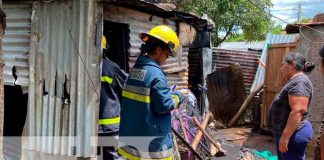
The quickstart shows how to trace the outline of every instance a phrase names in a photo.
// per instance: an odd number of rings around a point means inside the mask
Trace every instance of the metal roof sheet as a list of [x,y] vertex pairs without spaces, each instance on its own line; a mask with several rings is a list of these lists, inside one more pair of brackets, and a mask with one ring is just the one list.
[[267,44],[286,44],[294,42],[296,42],[299,36],[298,34],[268,34],[266,41]]

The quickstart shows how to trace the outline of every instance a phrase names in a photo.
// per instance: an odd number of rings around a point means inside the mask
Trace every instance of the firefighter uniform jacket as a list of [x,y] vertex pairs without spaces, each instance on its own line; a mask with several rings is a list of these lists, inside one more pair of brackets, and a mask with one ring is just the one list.
[[149,159],[172,159],[173,153],[173,147],[171,127],[171,114],[170,112],[182,102],[184,98],[181,92],[177,91],[172,93],[167,81],[165,73],[162,70],[157,62],[150,58],[145,56],[139,56],[134,66],[131,70],[122,93],[122,100],[121,115],[120,130],[119,134],[120,138],[118,153],[128,159],[138,159],[139,157]]
[[127,77],[126,73],[122,70],[120,68],[117,64],[113,62],[108,59],[103,59],[102,65],[101,88],[100,104],[99,115],[99,133],[115,133],[119,131],[120,115],[120,101],[122,90],[122,88]]

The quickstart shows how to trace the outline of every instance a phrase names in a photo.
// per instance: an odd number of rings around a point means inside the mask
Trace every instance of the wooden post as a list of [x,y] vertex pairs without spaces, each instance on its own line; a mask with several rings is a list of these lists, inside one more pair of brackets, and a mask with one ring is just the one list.
[[3,159],[3,131],[4,113],[4,97],[3,76],[3,70],[4,62],[2,57],[3,53],[2,46],[2,39],[5,31],[6,25],[6,18],[5,14],[2,9],[2,0],[0,0],[1,7],[0,10],[0,159]]
[[254,96],[262,90],[264,86],[264,84],[261,84],[256,90],[250,93],[241,106],[239,110],[230,121],[228,125],[228,127],[231,127],[237,120],[245,110],[248,106],[252,100]]
[[216,147],[218,151],[217,150],[216,156],[224,156],[226,155],[226,151],[221,147],[221,144],[215,141],[203,128],[200,124],[197,118],[195,117],[193,117],[194,122],[196,125],[208,140]]
[[[198,132],[194,140],[193,139],[192,145],[193,149],[197,150],[196,149],[203,135],[202,131],[198,130]],[[206,115],[206,116],[201,126],[205,129],[205,126],[206,128],[208,122],[211,115],[211,114],[209,111]]]
[[203,159],[197,151],[193,149],[189,142],[188,142],[182,137],[181,136],[177,131],[176,133],[176,131],[172,126],[171,128],[172,130],[175,135],[184,143],[187,148],[193,152],[196,157],[200,160],[204,160]]

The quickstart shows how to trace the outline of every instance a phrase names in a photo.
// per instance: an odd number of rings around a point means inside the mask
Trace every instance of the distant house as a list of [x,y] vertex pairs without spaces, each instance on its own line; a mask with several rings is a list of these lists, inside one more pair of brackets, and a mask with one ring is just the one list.
[[223,49],[232,50],[247,51],[249,50],[260,51],[262,50],[265,43],[263,42],[250,42],[252,43],[248,42],[224,42],[218,47],[216,48]]

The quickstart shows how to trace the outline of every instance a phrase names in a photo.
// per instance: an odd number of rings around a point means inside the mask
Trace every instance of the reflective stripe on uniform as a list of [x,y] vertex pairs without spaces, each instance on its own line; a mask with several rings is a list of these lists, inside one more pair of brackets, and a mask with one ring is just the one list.
[[171,95],[171,96],[175,105],[176,108],[179,104],[180,102],[180,99],[178,95],[174,94]]
[[150,95],[150,88],[142,87],[135,86],[127,84],[126,84],[124,88],[124,90],[129,91],[127,92],[132,92],[138,94],[148,96]]
[[129,92],[125,90],[123,90],[122,95],[122,96],[133,100],[142,102],[146,103],[150,103],[150,96],[142,95],[135,93]]
[[115,117],[117,118],[111,118],[103,119],[99,119],[99,122],[97,122],[101,125],[108,125],[120,123],[120,117]]
[[107,76],[102,76],[101,78],[101,82],[106,82],[110,84],[112,84],[113,80],[111,77]]
[[[138,152],[137,150],[127,147],[119,147],[118,149],[118,153],[124,157],[130,160],[172,160],[174,159],[173,150],[172,148],[168,150],[160,152]],[[130,153],[137,153],[137,155],[134,155]],[[145,157],[143,156],[146,155]],[[164,155],[166,156],[163,156]]]

